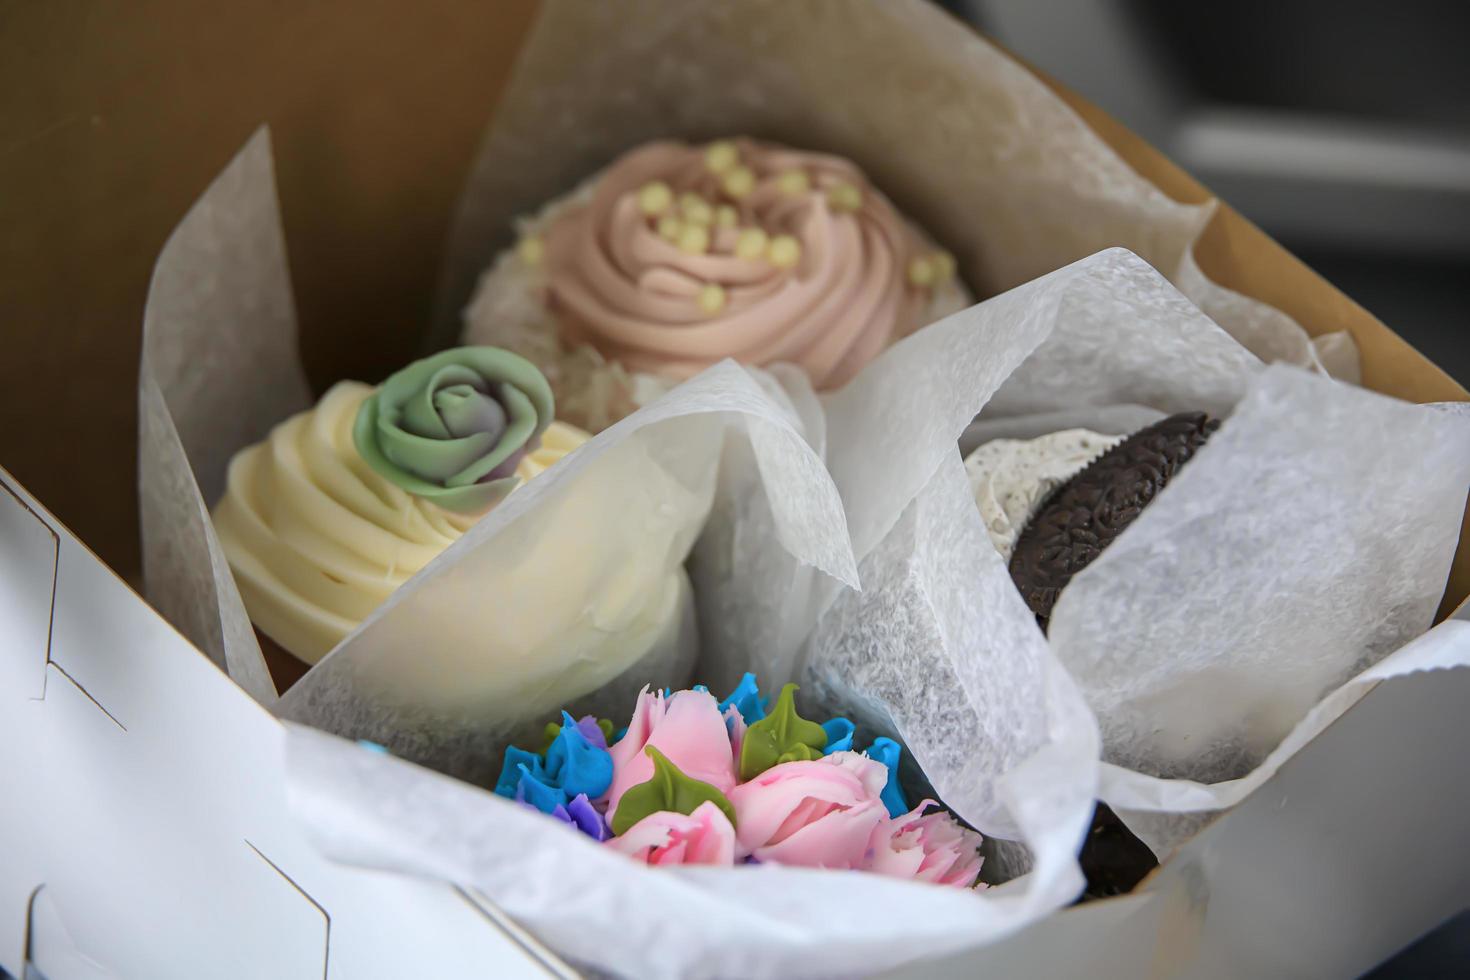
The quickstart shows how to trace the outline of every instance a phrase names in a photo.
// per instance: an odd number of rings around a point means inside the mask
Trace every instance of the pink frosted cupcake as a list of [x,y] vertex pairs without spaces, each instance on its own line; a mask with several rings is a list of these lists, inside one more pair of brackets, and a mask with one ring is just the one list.
[[485,274],[466,313],[465,342],[510,347],[529,357],[547,372],[566,417],[596,432],[679,382],[726,357],[759,367],[785,361],[802,368],[819,391],[839,387],[893,341],[972,302],[954,273],[954,260],[898,212],[851,161],[743,138],[698,145],[669,141],[649,143],[624,155],[581,187],[523,223],[521,241]]

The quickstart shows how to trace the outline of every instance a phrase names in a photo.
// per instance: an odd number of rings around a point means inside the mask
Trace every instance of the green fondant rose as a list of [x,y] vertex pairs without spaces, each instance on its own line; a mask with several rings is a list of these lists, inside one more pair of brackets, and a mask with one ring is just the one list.
[[541,435],[554,419],[554,400],[549,384],[532,363],[514,353],[493,347],[476,346],[448,350],[416,362],[389,377],[362,405],[354,423],[354,440],[357,450],[372,469],[403,489],[450,511],[471,514],[486,511],[514,488],[516,466],[525,455],[538,447]]

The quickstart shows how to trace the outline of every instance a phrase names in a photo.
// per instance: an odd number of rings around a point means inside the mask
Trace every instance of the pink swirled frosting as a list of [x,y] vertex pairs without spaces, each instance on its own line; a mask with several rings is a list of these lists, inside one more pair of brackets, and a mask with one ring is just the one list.
[[566,343],[588,343],[630,370],[683,379],[728,356],[757,366],[785,360],[801,366],[820,390],[842,385],[891,342],[919,327],[931,289],[951,274],[954,260],[924,240],[853,164],[840,158],[743,139],[698,146],[669,141],[649,143],[624,155],[600,176],[586,205],[568,209],[544,230],[546,302],[561,323]]

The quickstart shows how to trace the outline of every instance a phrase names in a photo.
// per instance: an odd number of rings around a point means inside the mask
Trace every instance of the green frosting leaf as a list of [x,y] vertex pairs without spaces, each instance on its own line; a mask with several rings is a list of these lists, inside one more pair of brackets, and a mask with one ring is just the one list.
[[782,688],[776,704],[766,717],[752,724],[746,731],[742,743],[739,772],[742,781],[750,780],[776,765],[792,761],[808,761],[821,758],[827,742],[826,733],[820,724],[800,718],[793,703],[797,685],[791,682]]
[[514,469],[521,457],[537,448],[541,435],[554,419],[554,401],[549,384],[532,363],[511,352],[491,347],[455,348],[413,363],[388,378],[362,405],[354,422],[354,445],[371,469],[405,490],[451,511],[474,514],[486,511],[515,487]]
[[650,780],[632,787],[625,791],[618,803],[611,825],[614,836],[625,833],[646,816],[662,811],[675,812],[687,815],[706,801],[712,802],[727,816],[733,828],[736,820],[734,808],[726,796],[714,785],[691,778],[683,773],[654,746],[645,746],[644,752],[653,760],[654,770]]

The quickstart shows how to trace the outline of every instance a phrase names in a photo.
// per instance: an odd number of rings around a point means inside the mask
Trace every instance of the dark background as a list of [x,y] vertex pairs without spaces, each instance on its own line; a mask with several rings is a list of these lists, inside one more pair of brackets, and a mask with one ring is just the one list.
[[945,4],[1139,133],[1463,383],[1470,379],[1470,8],[1464,0],[1412,0],[1391,4],[1330,0],[1235,0],[1223,4],[1166,0],[954,0]]

